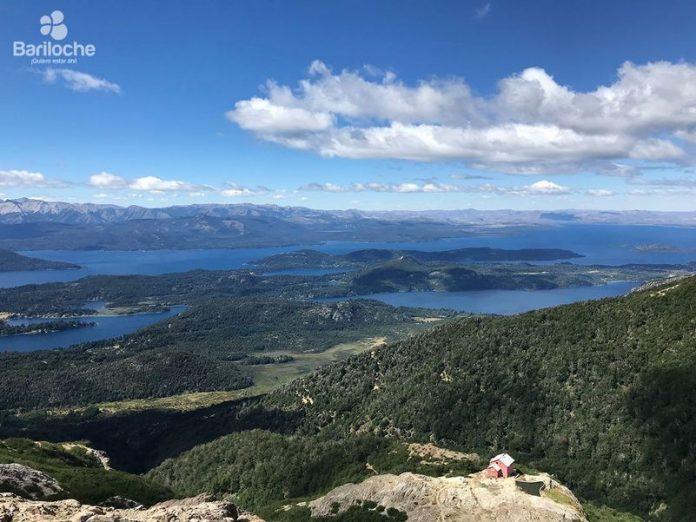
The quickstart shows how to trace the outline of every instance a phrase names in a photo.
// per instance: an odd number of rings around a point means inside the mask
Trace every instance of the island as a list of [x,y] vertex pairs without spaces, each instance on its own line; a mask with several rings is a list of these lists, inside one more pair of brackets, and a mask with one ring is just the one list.
[[450,250],[438,251],[405,250],[391,249],[362,249],[340,255],[324,253],[319,251],[306,249],[274,255],[256,261],[253,265],[266,269],[278,270],[300,268],[350,268],[370,263],[377,263],[409,258],[419,262],[448,262],[452,263],[471,262],[519,262],[567,260],[584,257],[570,250],[541,248],[537,249],[521,249],[513,250],[482,247],[471,247]]

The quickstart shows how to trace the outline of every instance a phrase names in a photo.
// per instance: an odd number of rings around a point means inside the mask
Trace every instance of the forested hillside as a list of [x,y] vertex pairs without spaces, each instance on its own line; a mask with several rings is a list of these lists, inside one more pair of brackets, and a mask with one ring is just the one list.
[[513,250],[482,247],[484,248],[467,248],[439,251],[372,249],[365,249],[353,251],[342,255],[329,254],[314,250],[302,250],[287,252],[270,256],[256,261],[255,265],[273,269],[282,269],[304,267],[346,267],[359,266],[366,263],[374,263],[395,260],[405,256],[421,262],[448,262],[452,263],[473,262],[545,261],[578,258],[583,256],[572,251],[561,249],[525,249]]
[[[300,421],[294,434],[315,439],[318,448],[330,440],[336,442],[359,434],[379,438],[434,441],[443,446],[465,448],[487,455],[506,450],[527,466],[550,471],[569,484],[583,498],[641,515],[670,520],[686,520],[696,492],[696,422],[693,405],[696,398],[696,278],[692,277],[649,288],[624,297],[542,310],[512,317],[461,319],[398,343],[360,355],[321,370],[266,397],[267,411],[283,411]],[[242,465],[226,438],[206,445],[206,452],[225,453],[218,468],[197,449],[165,463],[152,474],[177,489],[188,479],[194,490],[182,488],[188,493],[211,488],[244,494],[250,486],[234,481],[225,471]],[[292,443],[288,439],[257,458],[259,463],[292,462]],[[260,471],[250,471],[252,484]],[[355,454],[356,461],[368,458]]]
[[238,389],[251,386],[254,381],[251,365],[263,363],[291,361],[293,352],[320,352],[340,343],[351,342],[374,336],[395,339],[429,324],[420,320],[424,317],[438,318],[444,315],[436,311],[408,308],[397,308],[375,301],[357,301],[325,304],[303,301],[250,299],[213,299],[195,302],[190,309],[177,316],[119,339],[87,343],[67,349],[19,353],[0,353],[0,409],[27,408],[80,405],[125,399],[160,397],[188,392]]
[[434,440],[491,453],[505,449],[531,465],[557,473],[583,496],[644,513],[659,509],[663,501],[672,519],[685,514],[688,505],[694,505],[696,486],[696,419],[693,406],[696,396],[696,278],[692,277],[620,298],[602,300],[537,311],[513,317],[463,319],[380,350],[357,356],[342,364],[331,366],[268,397],[268,405],[301,411],[306,418],[300,432],[345,435],[355,432]]
[[[20,433],[37,439],[74,440],[78,432],[114,457],[126,469],[143,471],[171,456],[149,475],[182,496],[207,491],[236,494],[244,507],[257,507],[263,512],[291,496],[315,496],[338,484],[371,476],[368,464],[381,473],[418,469],[419,463],[403,453],[403,442],[434,442],[439,446],[486,455],[508,450],[523,467],[552,472],[584,500],[657,519],[686,520],[696,500],[696,421],[693,404],[696,400],[696,276],[650,286],[624,297],[569,305],[514,316],[463,318],[329,366],[263,397],[223,404],[189,413],[151,410],[113,416],[81,414],[49,421],[40,415],[7,418],[0,426],[5,436]],[[146,344],[159,337],[169,343],[212,343],[214,316],[201,315],[199,333],[188,332],[202,312],[192,310],[167,341],[168,326],[162,324],[140,339]],[[281,307],[272,317],[285,325],[289,342],[311,316],[318,336],[334,335],[322,325],[329,325],[338,309],[329,314],[299,307],[296,317]],[[387,322],[414,315],[406,310],[397,318],[394,311],[373,309],[337,314],[350,324],[371,316]],[[244,335],[248,348],[260,346],[266,335],[262,326]],[[251,300],[245,311],[228,314],[236,320],[255,311]],[[214,350],[204,350],[212,360],[220,360]],[[436,473],[466,472],[445,467]],[[592,507],[595,513],[611,513],[610,509]],[[61,389],[59,378],[54,379],[56,391]],[[171,353],[193,353],[185,348]],[[162,353],[152,350],[153,360]]]

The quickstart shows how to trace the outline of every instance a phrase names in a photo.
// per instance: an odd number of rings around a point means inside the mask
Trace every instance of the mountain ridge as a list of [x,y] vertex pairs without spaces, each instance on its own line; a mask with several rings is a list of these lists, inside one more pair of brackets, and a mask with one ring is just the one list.
[[380,219],[400,221],[427,221],[474,225],[499,224],[515,225],[524,224],[548,224],[574,222],[579,223],[696,225],[696,211],[599,210],[577,209],[567,209],[555,211],[502,209],[498,210],[461,209],[456,210],[375,210],[346,209],[324,210],[298,206],[281,206],[272,204],[230,203],[216,203],[146,207],[135,205],[124,206],[98,203],[75,203],[24,198],[0,200],[0,223],[11,224],[41,221],[40,216],[46,221],[76,224],[115,222],[142,219],[171,219],[201,215],[213,217],[233,217],[261,211],[298,219],[329,217],[336,219]]

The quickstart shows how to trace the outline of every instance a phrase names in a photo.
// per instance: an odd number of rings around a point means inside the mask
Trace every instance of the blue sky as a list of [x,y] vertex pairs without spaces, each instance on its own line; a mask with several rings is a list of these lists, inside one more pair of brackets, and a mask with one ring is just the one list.
[[[489,2],[187,1],[10,1],[0,3],[0,195],[155,206],[207,202],[250,202],[330,208],[398,209],[507,208],[534,209],[579,208],[693,210],[696,182],[693,167],[696,125],[696,40],[693,36],[694,2],[588,1]],[[12,56],[14,41],[94,44],[96,53],[72,63],[33,64],[28,56]],[[42,18],[58,10],[65,16],[48,27],[65,24],[68,34],[62,41],[40,33]]]

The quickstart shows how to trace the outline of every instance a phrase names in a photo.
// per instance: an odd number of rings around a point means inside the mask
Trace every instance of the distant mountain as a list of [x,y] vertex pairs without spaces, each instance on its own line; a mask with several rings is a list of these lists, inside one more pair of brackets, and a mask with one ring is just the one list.
[[362,216],[384,219],[428,219],[443,222],[472,225],[522,226],[563,224],[565,223],[580,224],[647,225],[696,226],[696,211],[671,212],[634,210],[626,211],[582,210],[567,210],[551,212],[531,210],[491,210],[461,209],[454,210],[400,211],[370,211],[362,212]]
[[46,222],[72,225],[83,224],[96,224],[111,223],[139,219],[162,219],[169,218],[168,214],[157,209],[151,209],[137,206],[121,207],[114,205],[107,205],[87,203],[73,204],[75,203],[53,202],[23,198],[15,200],[0,201],[0,223],[7,224],[41,223]]
[[283,220],[301,225],[329,224],[336,221],[348,222],[365,219],[395,221],[417,221],[464,224],[469,225],[504,225],[545,224],[560,222],[622,224],[653,224],[696,225],[696,211],[686,212],[567,210],[555,212],[519,210],[482,210],[470,209],[448,210],[406,211],[317,210],[303,207],[282,207],[274,205],[236,204],[200,204],[153,208],[132,205],[127,207],[107,204],[54,202],[24,198],[13,200],[0,200],[0,224],[57,223],[72,225],[118,223],[136,220],[189,219],[195,217],[203,217],[225,219],[260,217]]
[[72,204],[22,199],[0,202],[0,248],[19,250],[48,249],[135,250],[254,247],[299,244],[314,244],[332,240],[355,241],[378,241],[387,238],[394,241],[414,241],[471,234],[469,226],[439,222],[426,218],[396,221],[362,216],[358,211],[321,211],[304,208],[250,205],[196,205],[151,209],[136,206],[120,207],[112,205]]
[[656,212],[638,211],[624,212],[578,211],[548,212],[504,210],[486,211],[468,209],[449,211],[324,211],[300,207],[242,204],[235,205],[215,204],[176,206],[155,209],[136,206],[124,207],[86,203],[49,202],[23,198],[15,200],[0,201],[0,248],[15,250],[53,249],[136,250],[256,247],[319,243],[329,241],[379,241],[410,242],[476,234],[491,227],[552,226],[570,223],[621,224],[661,224],[696,226],[696,212]]
[[0,272],[13,271],[53,270],[76,269],[81,267],[75,264],[57,261],[52,261],[35,258],[21,255],[11,251],[5,250],[0,250]]

